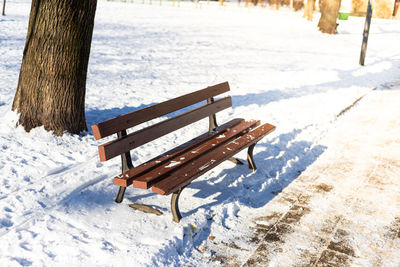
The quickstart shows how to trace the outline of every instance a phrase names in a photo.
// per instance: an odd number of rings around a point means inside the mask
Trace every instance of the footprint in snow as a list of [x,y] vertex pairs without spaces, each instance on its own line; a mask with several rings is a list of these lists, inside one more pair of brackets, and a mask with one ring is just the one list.
[[7,227],[5,228],[13,226],[13,222],[11,220],[7,219],[0,219],[0,228]]

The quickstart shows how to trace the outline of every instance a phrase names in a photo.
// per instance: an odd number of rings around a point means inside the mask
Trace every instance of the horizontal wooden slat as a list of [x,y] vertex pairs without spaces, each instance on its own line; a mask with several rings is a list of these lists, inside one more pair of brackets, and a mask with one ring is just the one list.
[[229,85],[227,81],[201,90],[159,103],[118,117],[92,125],[92,128],[95,139],[100,139],[118,132],[122,130],[127,129],[142,123],[178,110],[197,103],[229,91]]
[[120,139],[112,141],[102,145],[98,146],[100,159],[101,161],[105,161],[149,142],[199,120],[223,110],[232,106],[231,97],[226,97],[209,104],[207,104],[179,115],[130,134]]
[[165,195],[169,194],[186,185],[209,170],[213,168],[243,149],[259,141],[266,135],[274,130],[275,126],[269,124],[265,124],[222,146],[216,148],[194,160],[187,165],[182,167],[171,173],[166,177],[152,186],[152,191],[159,194]]
[[235,138],[240,136],[254,128],[259,125],[259,121],[254,120],[252,121],[246,121],[229,129],[221,134],[213,137],[213,138],[193,148],[189,151],[171,159],[154,169],[137,177],[133,181],[133,187],[144,189],[148,189],[152,183],[154,183],[158,180],[162,179],[162,177],[187,164],[192,160],[199,157],[203,154]]
[[209,140],[214,137],[223,133],[229,128],[239,124],[244,121],[244,119],[236,118],[216,128],[214,131],[205,133],[165,153],[150,160],[115,177],[114,178],[114,184],[120,186],[126,187],[132,184],[134,177],[138,176],[155,168],[169,160],[180,155],[201,144]]

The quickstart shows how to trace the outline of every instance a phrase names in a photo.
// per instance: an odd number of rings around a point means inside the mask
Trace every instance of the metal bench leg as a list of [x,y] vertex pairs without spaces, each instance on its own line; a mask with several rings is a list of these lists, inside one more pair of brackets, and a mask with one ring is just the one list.
[[120,186],[119,191],[116,198],[115,202],[120,203],[123,201],[124,196],[126,188],[127,187],[124,187]]
[[[209,116],[209,132],[211,132],[215,130],[218,126],[217,122],[216,121],[216,115],[215,113]],[[207,104],[213,103],[214,102],[214,98],[208,98],[207,100]]]
[[173,221],[179,223],[179,222],[182,218],[182,216],[179,210],[178,201],[179,201],[179,197],[184,188],[180,188],[180,189],[172,194],[171,199],[171,209],[173,217]]
[[235,164],[240,165],[244,165],[244,163],[240,160],[237,158],[232,157],[232,158],[227,159]]
[[[130,152],[125,152],[127,153],[121,154],[121,168],[122,173],[126,172],[127,171],[132,168],[133,168],[132,160],[131,159]],[[123,200],[126,188],[127,187],[124,187],[120,186],[119,191],[118,193],[115,201],[120,204]],[[121,130],[123,131],[117,133],[118,139],[120,139],[127,135],[127,134],[126,130]]]
[[253,170],[254,171],[256,171],[256,167],[253,157],[253,151],[256,144],[253,144],[249,146],[248,150],[247,157],[249,168]]

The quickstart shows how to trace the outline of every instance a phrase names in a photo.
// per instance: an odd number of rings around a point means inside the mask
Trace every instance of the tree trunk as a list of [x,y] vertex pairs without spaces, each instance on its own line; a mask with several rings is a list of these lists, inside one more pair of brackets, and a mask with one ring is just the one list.
[[337,25],[336,21],[337,19],[340,6],[341,0],[322,0],[320,6],[321,13],[321,17],[319,21],[318,26],[321,32],[330,34],[334,34],[338,32],[336,31]]
[[61,135],[65,132],[76,133],[87,130],[84,111],[86,82],[87,71],[97,0],[32,0],[28,30],[17,89],[14,99],[12,109],[20,113],[19,123],[29,132],[32,128],[43,125],[46,130],[53,131],[55,135]]
[[395,17],[397,14],[399,8],[400,2],[400,0],[395,0],[393,12],[392,16]]
[[308,21],[312,21],[314,9],[315,9],[315,0],[308,0],[304,9],[304,15],[303,17],[307,18]]

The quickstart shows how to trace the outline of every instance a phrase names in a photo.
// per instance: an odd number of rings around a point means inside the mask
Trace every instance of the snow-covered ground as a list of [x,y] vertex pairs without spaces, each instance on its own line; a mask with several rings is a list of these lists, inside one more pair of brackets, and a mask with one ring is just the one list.
[[[215,252],[214,262],[223,262],[225,266],[237,264],[247,266],[380,266],[395,267],[400,266],[400,140],[400,123],[398,119],[400,112],[400,88],[398,87],[374,91],[363,98],[354,108],[347,112],[335,123],[335,127],[320,142],[328,147],[323,154],[297,178],[289,185],[281,191],[276,192],[277,196],[266,205],[250,211],[250,216],[244,212],[237,213],[242,217],[249,217],[253,220],[244,220],[234,229],[242,234],[239,240],[231,239],[224,242],[204,242],[203,250]],[[254,213],[259,217],[253,218]]]
[[[212,235],[217,243],[243,238],[242,222],[261,216],[251,212],[268,205],[278,192],[289,185],[310,165],[336,145],[337,139],[327,138],[346,116],[336,116],[361,96],[381,93],[384,88],[399,89],[400,71],[400,21],[373,19],[365,68],[358,65],[364,19],[354,18],[340,22],[338,35],[324,35],[316,30],[317,18],[311,23],[301,18],[302,12],[278,11],[259,8],[240,8],[235,4],[222,7],[215,4],[196,6],[192,3],[180,3],[180,8],[169,1],[151,5],[98,1],[87,83],[86,114],[88,125],[224,81],[230,81],[234,107],[216,117],[220,123],[234,117],[263,120],[277,126],[277,130],[258,144],[255,149],[256,172],[252,173],[244,166],[234,166],[229,162],[224,163],[192,183],[181,195],[180,206],[184,217],[179,225],[171,221],[169,198],[154,194],[150,191],[128,188],[124,203],[114,203],[117,187],[112,184],[112,177],[119,173],[120,163],[117,158],[105,163],[99,163],[96,142],[90,132],[77,136],[55,137],[38,127],[28,134],[20,127],[15,128],[16,116],[10,109],[17,84],[31,3],[23,1],[8,1],[6,15],[0,19],[0,266],[31,265],[107,266],[120,265],[148,266],[211,265],[212,252],[206,249]],[[205,131],[208,125],[207,121],[201,121],[194,127],[188,127],[132,152],[134,166]],[[133,202],[153,205],[165,214],[161,216],[134,211],[126,205]],[[366,163],[374,163],[361,148],[358,157],[366,157]],[[380,112],[371,100],[370,109],[364,108],[365,112]],[[358,123],[350,120],[346,124],[349,129]],[[339,131],[344,137],[352,132]],[[239,158],[245,158],[245,153],[239,153]]]

